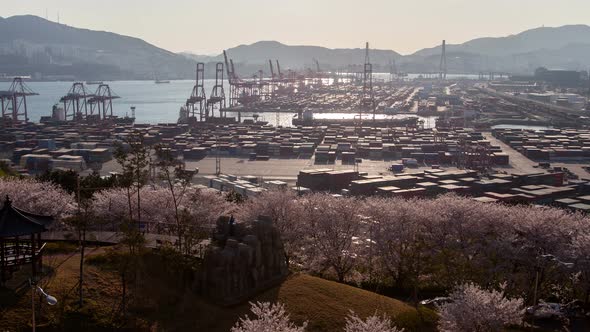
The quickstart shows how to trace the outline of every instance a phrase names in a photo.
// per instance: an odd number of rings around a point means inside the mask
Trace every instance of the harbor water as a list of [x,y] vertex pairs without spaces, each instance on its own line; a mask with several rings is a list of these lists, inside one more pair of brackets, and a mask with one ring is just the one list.
[[[136,123],[171,123],[177,121],[180,107],[185,104],[186,100],[190,95],[194,84],[194,80],[175,80],[165,84],[157,84],[152,81],[121,81],[103,82],[110,85],[112,93],[122,97],[113,101],[113,114],[122,117],[131,115],[131,106],[136,107]],[[74,82],[25,82],[29,87],[40,95],[28,97],[27,101],[29,121],[38,122],[42,116],[50,116],[53,104],[59,103],[59,99],[66,94]],[[276,126],[291,126],[294,113],[284,112],[280,113],[262,112],[258,114],[258,121],[264,121]],[[329,114],[317,114],[313,117],[342,119],[355,116],[353,114],[339,113],[331,113]],[[435,117],[420,117],[424,122],[425,127],[433,127],[435,123]],[[204,82],[206,94],[210,93],[215,81],[207,78]],[[88,93],[94,93],[98,85],[86,85]],[[10,82],[0,82],[0,90],[8,89]],[[252,118],[253,113],[242,113],[242,119]],[[224,85],[226,96],[229,96],[229,85],[227,80]],[[228,116],[237,118],[237,113],[227,112]],[[403,118],[409,115],[393,115],[392,118]],[[385,115],[377,115],[381,118]]]

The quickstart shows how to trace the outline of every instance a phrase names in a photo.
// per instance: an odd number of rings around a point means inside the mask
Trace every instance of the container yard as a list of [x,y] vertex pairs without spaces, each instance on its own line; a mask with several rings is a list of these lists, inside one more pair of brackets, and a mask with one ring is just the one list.
[[513,129],[496,129],[492,131],[493,135],[530,159],[537,161],[575,161],[586,162],[590,160],[590,130],[574,129],[519,130]]
[[590,182],[579,180],[566,180],[565,174],[561,172],[515,173],[497,173],[482,175],[474,170],[456,170],[428,169],[387,176],[378,176],[356,171],[335,171],[331,169],[312,169],[300,171],[297,180],[297,189],[303,192],[314,191],[324,191],[339,195],[367,196],[378,195],[388,197],[415,198],[426,198],[451,193],[463,196],[468,196],[479,202],[500,202],[508,204],[527,204],[550,205],[586,213],[590,211]]

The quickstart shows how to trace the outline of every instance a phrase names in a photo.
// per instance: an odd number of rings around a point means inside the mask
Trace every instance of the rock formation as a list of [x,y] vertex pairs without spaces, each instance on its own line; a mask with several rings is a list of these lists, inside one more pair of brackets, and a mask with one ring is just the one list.
[[261,216],[251,224],[247,225],[234,222],[233,218],[222,217],[218,220],[216,229],[213,235],[211,247],[205,255],[199,280],[199,289],[202,294],[214,301],[223,304],[234,304],[244,300],[259,292],[275,285],[284,279],[288,272],[283,244],[278,231],[274,226],[270,218]]

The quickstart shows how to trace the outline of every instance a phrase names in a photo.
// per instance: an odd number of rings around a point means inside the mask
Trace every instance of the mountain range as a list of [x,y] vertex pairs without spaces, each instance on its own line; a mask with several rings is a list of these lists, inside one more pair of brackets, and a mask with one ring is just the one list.
[[[222,54],[214,56],[170,52],[139,39],[108,32],[81,29],[53,22],[31,15],[0,18],[0,72],[9,75],[30,75],[42,79],[146,79],[163,78],[170,79],[193,78],[195,62],[213,63],[224,60]],[[586,25],[569,25],[560,27],[540,27],[505,37],[489,38],[479,38],[459,44],[446,44],[447,65],[449,73],[472,73],[495,71],[524,74],[531,73],[539,66],[558,69],[586,70],[590,64],[590,27]],[[233,59],[239,76],[249,76],[261,69],[268,75],[269,71],[268,60],[280,60],[281,70],[292,69],[296,70],[309,69],[316,70],[316,60],[322,70],[334,70],[362,64],[365,58],[365,48],[343,49],[332,49],[316,46],[289,46],[276,41],[261,41],[248,45],[240,45],[227,50],[228,56]],[[420,50],[412,54],[402,55],[392,50],[370,49],[369,55],[375,71],[389,71],[394,60],[399,71],[410,72],[436,72],[440,63],[441,45]],[[212,77],[214,67],[208,64],[206,76]]]
[[194,62],[181,55],[159,48],[140,39],[107,32],[81,29],[57,23],[32,15],[0,18],[0,72],[11,74],[40,74],[53,77],[74,76],[78,79],[153,79],[160,76],[172,79],[192,77]]

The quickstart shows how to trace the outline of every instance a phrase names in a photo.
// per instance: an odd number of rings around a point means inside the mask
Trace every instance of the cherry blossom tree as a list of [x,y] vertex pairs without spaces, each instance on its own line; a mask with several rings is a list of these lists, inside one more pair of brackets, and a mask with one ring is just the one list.
[[590,295],[590,231],[586,228],[580,228],[584,230],[575,236],[572,242],[572,252],[570,256],[575,265],[574,264],[575,269],[579,274],[580,283],[582,288],[581,293],[581,298],[586,305],[589,301]]
[[384,199],[386,200],[367,200],[366,213],[379,222],[378,230],[374,236],[376,242],[375,247],[378,258],[376,265],[389,275],[394,285],[398,288],[406,287],[412,289],[415,298],[417,298],[419,280],[429,266],[429,253],[432,247],[429,241],[430,233],[426,232],[425,225],[433,220],[431,210],[426,207],[424,201],[417,200]]
[[169,196],[169,192],[165,188],[157,186],[146,186],[141,189],[141,204],[138,206],[137,201],[132,199],[130,206],[127,197],[127,188],[115,188],[96,193],[94,201],[94,207],[96,214],[114,223],[119,223],[128,216],[130,207],[132,215],[137,215],[138,208],[141,208],[142,219],[143,223],[154,224],[160,223],[165,224],[169,223],[173,225],[175,213],[173,204]]
[[503,289],[499,290],[486,290],[473,283],[469,283],[458,286],[450,295],[451,301],[439,307],[440,318],[438,327],[440,331],[457,332],[463,331],[467,332],[476,331],[486,332],[497,331],[503,331],[506,326],[520,324],[523,318],[524,310],[523,306],[524,300],[520,298],[510,299],[506,297]]
[[210,235],[211,231],[215,226],[216,222],[220,216],[232,214],[236,211],[237,207],[234,203],[227,201],[224,196],[215,190],[211,189],[200,189],[192,188],[185,193],[187,197],[183,200],[183,204],[180,208],[182,212],[181,224],[183,237],[185,244],[185,254],[191,254],[195,253],[194,251],[202,252],[199,243]]
[[322,272],[332,268],[339,282],[343,282],[354,267],[357,257],[358,244],[357,240],[361,231],[361,216],[355,198],[335,198],[326,194],[305,195],[301,200],[303,204],[303,216],[306,223],[308,245],[306,247],[305,259],[312,269]]
[[256,303],[251,303],[251,312],[254,314],[255,318],[251,320],[248,316],[239,319],[239,320],[231,330],[231,332],[304,332],[307,326],[307,321],[301,326],[297,326],[291,322],[288,314],[285,309],[283,304],[278,303],[274,304],[267,302],[258,302]]
[[76,205],[74,197],[52,183],[36,181],[32,179],[0,178],[0,196],[3,204],[5,197],[8,196],[16,207],[30,212],[42,215],[50,215],[59,218],[67,216],[76,211]]
[[241,206],[237,216],[239,220],[251,221],[255,220],[258,216],[263,215],[271,218],[274,225],[280,233],[285,249],[286,260],[288,265],[293,257],[297,255],[303,245],[303,240],[306,233],[306,225],[303,214],[303,206],[301,202],[294,191],[282,190],[277,191],[267,191],[256,197],[250,198]]
[[[220,215],[235,213],[240,221],[252,221],[259,215],[270,216],[282,235],[288,257],[310,271],[334,273],[341,282],[353,275],[378,276],[378,282],[417,293],[424,285],[450,289],[454,284],[469,281],[484,285],[507,281],[506,294],[522,294],[532,303],[535,283],[538,285],[538,298],[544,298],[573,274],[580,274],[571,293],[584,300],[588,299],[590,292],[590,232],[587,227],[590,221],[587,216],[553,208],[479,203],[467,198],[445,195],[435,199],[420,199],[335,197],[325,194],[299,196],[289,191],[268,192],[238,205],[229,202],[219,192],[188,186],[178,189],[172,182],[173,196],[169,188],[153,184],[140,187],[138,196],[136,186],[105,189],[88,198],[88,216],[110,222],[113,230],[119,230],[123,221],[133,216],[141,216],[142,223],[150,225],[148,231],[175,234],[182,227],[182,240],[189,254],[209,232]],[[60,219],[74,215],[77,210],[75,198],[55,185],[31,179],[2,178],[0,182],[0,198],[9,195],[17,207],[34,213],[54,215]],[[542,257],[558,257],[548,262]],[[567,266],[558,261],[574,263]]]
[[182,220],[187,214],[182,212],[179,207],[182,205],[185,194],[190,184],[195,172],[185,170],[185,163],[174,156],[170,150],[158,144],[155,148],[157,159],[155,164],[159,169],[159,177],[165,184],[168,189],[174,209],[174,218],[176,222],[176,229],[178,240],[178,250],[183,253],[183,235],[184,229]]
[[[183,252],[189,254],[194,246],[209,234],[209,230],[214,226],[216,221],[220,216],[234,212],[235,205],[226,201],[224,197],[214,190],[189,187],[176,191],[176,206],[168,188],[156,185],[149,185],[141,188],[141,203],[139,207],[141,208],[142,222],[148,225],[147,232],[164,233],[182,236]],[[137,215],[138,206],[134,200],[128,201],[127,188],[114,188],[100,192],[95,195],[93,207],[95,215],[109,222],[114,230],[118,230],[122,225],[121,221],[128,216],[130,206],[132,215]],[[178,231],[179,226],[182,230]]]
[[381,317],[375,315],[367,317],[366,320],[360,318],[352,311],[346,318],[346,324],[344,332],[402,332],[405,330],[396,328],[398,327],[393,326],[391,320],[385,315]]
[[[132,222],[135,216],[138,227],[143,219],[141,217],[141,189],[147,182],[149,177],[150,155],[150,149],[145,143],[143,133],[139,131],[133,131],[130,135],[125,137],[124,142],[116,142],[113,156],[122,169],[122,173],[118,175],[120,186],[127,188],[127,197],[129,209],[129,216],[128,221]],[[137,214],[133,216],[132,209],[132,188],[135,188],[136,203],[139,208],[136,210]]]

